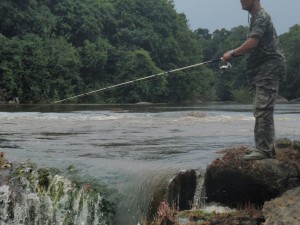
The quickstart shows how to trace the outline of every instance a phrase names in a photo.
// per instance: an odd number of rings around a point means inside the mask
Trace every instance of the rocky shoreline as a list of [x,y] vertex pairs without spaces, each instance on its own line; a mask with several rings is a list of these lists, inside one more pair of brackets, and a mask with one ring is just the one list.
[[155,220],[151,222],[144,222],[145,225],[203,225],[281,225],[291,225],[300,224],[300,142],[286,139],[282,139],[276,141],[276,159],[267,159],[247,162],[242,159],[246,149],[242,146],[237,148],[226,149],[220,153],[221,157],[212,162],[207,168],[204,180],[206,204],[217,205],[230,209],[222,212],[215,207],[215,209],[208,211],[206,207],[182,211],[175,210],[168,206],[172,203],[164,203],[160,206]]

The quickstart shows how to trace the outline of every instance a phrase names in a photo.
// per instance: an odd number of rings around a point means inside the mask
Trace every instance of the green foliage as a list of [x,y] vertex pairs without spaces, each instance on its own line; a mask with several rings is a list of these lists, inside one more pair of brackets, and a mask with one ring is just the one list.
[[[162,72],[155,65],[147,51],[142,49],[129,52],[124,56],[117,66],[116,76],[115,83],[120,83],[135,80],[144,77],[156,74]],[[132,103],[142,101],[146,101],[155,102],[162,98],[166,95],[167,91],[166,84],[167,84],[165,76],[161,76],[156,79],[152,79],[148,81],[138,82],[128,85],[118,89],[114,92],[115,98],[118,99],[118,102],[123,102],[121,101]]]
[[[210,34],[207,29],[200,28],[194,31],[189,30],[186,15],[177,13],[172,0],[13,0],[0,0],[0,95],[0,99],[8,100],[14,97],[18,97],[22,103],[51,102],[157,73],[167,71],[220,57],[225,51],[237,47],[246,39],[247,27],[239,26],[229,31],[225,29],[217,30]],[[219,75],[219,64],[177,72],[171,76],[163,76],[153,80],[149,80],[118,88],[72,100],[76,102],[111,103],[132,103],[140,101],[165,102],[201,101],[220,100],[227,101],[236,100],[243,87],[247,87],[245,63],[242,57],[232,61],[233,69],[225,74]],[[298,87],[300,82],[299,69],[299,32],[299,25],[295,25],[290,31],[280,37],[287,58],[288,68],[287,80],[282,86],[281,95],[289,99],[300,98],[300,92]]]
[[243,86],[239,88],[233,90],[232,93],[233,101],[237,102],[238,103],[249,103],[251,102],[253,98],[251,93],[248,87],[243,87]]
[[[216,79],[216,90],[217,98],[222,101],[231,101],[236,100],[237,97],[236,94],[241,87],[248,87],[245,65],[243,57],[232,60],[231,64],[233,65],[233,68],[226,72],[218,76],[217,74],[215,75]],[[247,27],[239,26],[229,31],[224,29],[217,30],[213,33],[210,41],[207,41],[206,47],[204,50],[204,55],[206,60],[209,60],[211,58],[216,58],[221,55],[222,56],[224,52],[235,48],[240,45],[245,41],[247,34]],[[216,64],[214,68],[216,71],[220,65]]]
[[284,51],[287,61],[287,68],[288,70],[287,79],[282,85],[280,94],[290,100],[298,98],[300,98],[300,88],[299,90],[300,82],[300,26],[299,24],[290,28],[289,32],[288,32],[284,34],[280,37],[280,40],[283,46]]
[[0,87],[5,89],[7,94],[11,96],[22,96],[22,102],[35,102],[46,101],[50,99],[56,99],[73,95],[75,92],[80,82],[80,78],[78,73],[78,69],[80,66],[80,60],[76,49],[69,44],[62,38],[42,38],[34,34],[27,34],[20,38],[16,37],[9,39],[2,36],[1,47],[2,51],[1,52],[0,73],[3,78],[0,82]]
[[31,33],[41,36],[45,37],[51,35],[55,28],[56,21],[56,17],[53,15],[48,7],[40,1],[36,0],[13,0],[15,1],[7,0],[0,0],[0,32],[7,37],[13,37],[17,36],[19,37],[26,34]]
[[83,0],[64,0],[62,1],[56,1],[52,2],[51,6],[52,12],[57,18],[56,29],[56,35],[62,36],[71,43],[76,46],[80,46],[87,40],[91,42],[97,41],[100,36],[106,36],[105,32],[111,25],[111,23],[114,23],[112,16],[113,12],[111,5],[108,1],[104,0]]

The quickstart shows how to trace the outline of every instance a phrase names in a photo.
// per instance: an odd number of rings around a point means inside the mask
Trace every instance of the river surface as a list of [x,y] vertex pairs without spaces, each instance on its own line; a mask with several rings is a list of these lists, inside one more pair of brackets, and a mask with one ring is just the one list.
[[[109,186],[116,189],[128,199],[120,202],[119,221],[126,220],[132,215],[128,223],[137,224],[134,211],[143,210],[145,203],[139,203],[146,190],[152,188],[159,174],[169,174],[175,171],[199,168],[203,169],[219,156],[218,151],[228,147],[253,146],[253,132],[254,120],[251,110],[251,105],[219,104],[200,104],[196,105],[175,106],[171,105],[105,105],[61,105],[43,106],[21,105],[0,105],[0,151],[4,151],[8,160],[21,162],[28,159],[42,167],[55,167],[63,170],[71,165],[76,167],[82,176],[101,180]],[[300,140],[300,104],[276,104],[275,119],[276,138],[287,138],[294,140]]]

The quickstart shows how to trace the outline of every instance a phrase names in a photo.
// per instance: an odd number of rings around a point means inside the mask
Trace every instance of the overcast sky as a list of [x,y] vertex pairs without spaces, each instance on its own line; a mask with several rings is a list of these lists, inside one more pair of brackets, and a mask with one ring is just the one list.
[[[248,25],[248,12],[241,9],[240,0],[174,0],[175,7],[177,12],[185,14],[189,22],[189,25],[192,30],[199,28],[204,28],[212,32],[217,29],[225,28],[229,30],[234,27],[241,25],[246,26]],[[290,27],[296,24],[300,24],[300,0],[261,0],[261,5],[271,16],[278,34],[288,32]]]

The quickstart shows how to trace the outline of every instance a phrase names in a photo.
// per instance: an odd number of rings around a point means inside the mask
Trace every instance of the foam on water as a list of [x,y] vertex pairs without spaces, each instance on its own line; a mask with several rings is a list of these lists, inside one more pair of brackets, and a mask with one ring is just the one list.
[[61,113],[57,114],[55,113],[6,113],[0,112],[0,118],[1,120],[12,121],[18,120],[22,121],[26,120],[45,121],[75,121],[73,122],[80,121],[94,121],[111,120],[115,120],[122,119],[125,117],[122,115],[113,115],[103,114],[97,115],[93,114],[89,115],[81,115],[77,113]]

